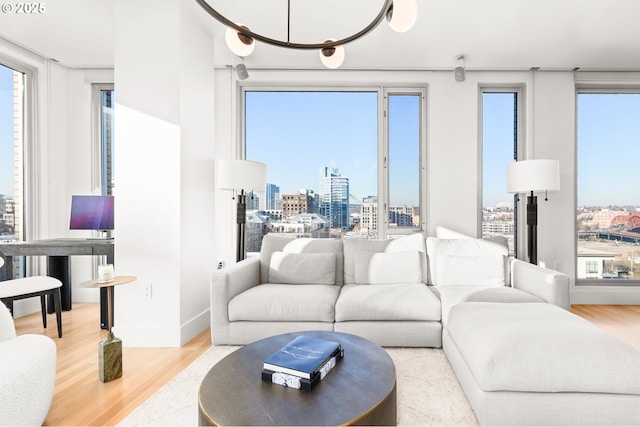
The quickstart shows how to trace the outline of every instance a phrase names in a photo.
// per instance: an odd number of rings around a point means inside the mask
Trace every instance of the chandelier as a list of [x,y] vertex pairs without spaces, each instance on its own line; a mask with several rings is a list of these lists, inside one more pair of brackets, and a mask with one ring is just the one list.
[[256,40],[275,46],[296,49],[317,49],[322,63],[329,68],[337,68],[343,63],[345,56],[344,44],[354,41],[367,34],[374,29],[386,18],[391,28],[397,32],[405,32],[411,29],[415,23],[417,16],[417,9],[416,0],[384,0],[381,8],[378,14],[367,26],[353,34],[338,40],[330,38],[318,43],[299,43],[293,42],[289,39],[290,29],[290,10],[291,0],[287,0],[287,41],[270,38],[252,31],[246,26],[228,19],[208,4],[206,0],[195,0],[207,13],[220,22],[227,26],[225,38],[228,47],[235,54],[241,57],[246,57],[253,52]]

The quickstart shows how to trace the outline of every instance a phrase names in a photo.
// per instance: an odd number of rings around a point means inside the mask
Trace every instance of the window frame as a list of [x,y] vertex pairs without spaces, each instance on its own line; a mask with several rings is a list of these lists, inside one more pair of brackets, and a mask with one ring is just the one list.
[[[640,84],[632,83],[628,84],[586,83],[576,83],[575,92],[575,160],[575,181],[574,214],[577,214],[579,206],[578,193],[579,195],[578,180],[578,175],[580,172],[578,168],[579,144],[578,132],[579,110],[579,103],[578,98],[580,94],[636,94],[640,96]],[[640,285],[640,279],[584,278],[578,278],[579,269],[578,254],[578,238],[577,215],[574,219],[574,234],[573,232],[574,245],[575,287],[582,287],[594,286],[600,289],[604,288],[614,288],[637,289]]]
[[[397,87],[385,87],[383,91],[383,106],[384,110],[382,114],[383,134],[382,146],[378,152],[379,165],[378,170],[384,172],[378,176],[382,175],[383,180],[382,185],[384,199],[378,198],[378,213],[383,211],[383,234],[384,238],[411,234],[426,231],[426,204],[427,198],[426,191],[427,185],[426,131],[426,89],[422,88]],[[394,96],[404,96],[420,96],[419,127],[418,131],[419,139],[419,166],[419,183],[418,204],[420,215],[420,224],[416,227],[389,227],[390,199],[389,172],[389,148],[390,144],[389,125],[389,97]],[[379,164],[382,157],[382,165]]]
[[[514,161],[521,160],[524,158],[526,152],[525,135],[525,118],[526,114],[525,105],[525,84],[518,84],[516,85],[479,85],[478,110],[479,143],[478,152],[478,186],[477,190],[479,207],[478,224],[478,229],[479,237],[482,237],[482,228],[484,205],[484,143],[483,139],[484,135],[484,107],[483,97],[485,93],[513,93],[516,97],[516,118],[515,122],[516,126],[516,134],[514,152]],[[526,248],[521,248],[520,245],[526,243],[526,238],[519,238],[526,235],[526,220],[524,216],[526,213],[526,209],[520,209],[520,204],[527,200],[521,200],[516,193],[513,197],[514,215],[514,253],[511,255],[516,258],[521,254],[526,253]],[[506,174],[506,164],[505,166],[505,176]]]
[[[40,198],[41,192],[37,177],[39,160],[42,150],[38,150],[39,144],[38,133],[36,129],[37,91],[38,69],[25,64],[8,56],[0,55],[0,63],[6,67],[23,74],[23,86],[22,101],[23,105],[22,140],[22,174],[21,178],[22,194],[22,241],[28,241],[39,235],[39,223],[36,213],[40,211]],[[20,275],[40,275],[42,270],[40,263],[27,257],[23,257],[21,261],[14,259],[14,266],[19,263],[21,267]]]
[[[92,190],[94,194],[108,195],[109,191],[104,184],[106,180],[104,164],[104,150],[102,138],[104,130],[104,124],[102,120],[102,108],[101,95],[102,91],[115,91],[115,85],[112,83],[94,83],[91,85],[92,97],[92,127],[93,141],[91,147],[92,169]],[[113,175],[113,158],[111,165]]]
[[[427,209],[426,205],[427,173],[426,165],[427,141],[426,136],[427,118],[426,109],[427,92],[425,87],[368,86],[324,86],[320,85],[302,86],[241,85],[239,89],[238,106],[239,115],[238,126],[239,131],[235,149],[239,158],[246,159],[246,154],[245,109],[246,92],[377,92],[377,109],[378,113],[377,128],[377,200],[378,218],[377,239],[387,238],[420,232],[425,233],[427,229],[426,218]],[[388,225],[389,188],[388,149],[389,145],[388,126],[388,96],[399,94],[420,95],[419,151],[420,155],[419,164],[419,184],[420,192],[419,197],[420,227],[401,227],[393,228],[390,233]],[[380,212],[385,212],[384,221],[380,222]]]

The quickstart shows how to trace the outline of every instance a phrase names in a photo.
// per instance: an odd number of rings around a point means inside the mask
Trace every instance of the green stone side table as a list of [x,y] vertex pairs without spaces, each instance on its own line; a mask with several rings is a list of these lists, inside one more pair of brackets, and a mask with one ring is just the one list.
[[[109,315],[108,324],[108,334],[107,338],[99,343],[99,377],[101,382],[108,382],[122,376],[122,341],[113,335],[111,314],[112,312],[112,293],[113,289],[108,289],[107,296],[107,311]],[[115,286],[129,283],[138,279],[133,276],[115,276],[113,280],[108,282],[102,282],[97,280],[93,280],[81,283],[79,286],[89,288],[112,288]]]

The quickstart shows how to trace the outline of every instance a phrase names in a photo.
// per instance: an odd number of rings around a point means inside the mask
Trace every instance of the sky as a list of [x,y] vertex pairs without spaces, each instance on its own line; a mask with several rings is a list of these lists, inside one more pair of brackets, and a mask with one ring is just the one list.
[[638,188],[640,181],[639,165],[640,159],[640,93],[632,94],[578,94],[578,155],[578,206],[640,206],[640,192]]
[[[319,191],[319,169],[326,165],[338,168],[340,174],[349,178],[351,194],[358,199],[377,194],[377,92],[259,92],[246,92],[246,159],[267,163],[267,182],[278,185],[282,194],[295,193],[304,188]],[[418,96],[394,96],[390,98],[389,115],[389,135],[390,205],[419,205],[419,141],[420,101]],[[491,125],[485,127],[486,157],[490,159],[485,170],[485,198],[490,207],[501,201],[513,201],[513,196],[506,192],[506,166],[513,158],[513,94],[492,94],[487,97],[484,110],[486,122]]]
[[[377,194],[377,93],[371,92],[248,92],[246,102],[246,158],[267,163],[267,181],[279,186],[282,193],[294,193],[303,188],[319,191],[319,171],[324,166],[336,167],[340,174],[349,178],[350,192],[358,199]],[[578,206],[640,205],[640,196],[635,183],[639,181],[638,164],[640,157],[640,94],[579,94],[577,102],[578,116]],[[417,205],[419,192],[418,147],[419,100],[417,96],[397,96],[391,100],[390,123],[390,201],[392,205]],[[513,160],[513,94],[495,94],[483,95],[483,206],[494,206],[498,202],[513,201],[513,196],[506,192],[506,165]],[[0,65],[0,194],[13,196],[13,86],[11,69]]]
[[13,197],[13,75],[12,70],[0,64],[0,193]]
[[483,135],[482,139],[483,165],[483,207],[493,207],[500,202],[514,202],[514,195],[507,192],[506,166],[514,161],[514,109],[515,93],[484,93],[482,98],[483,106]]

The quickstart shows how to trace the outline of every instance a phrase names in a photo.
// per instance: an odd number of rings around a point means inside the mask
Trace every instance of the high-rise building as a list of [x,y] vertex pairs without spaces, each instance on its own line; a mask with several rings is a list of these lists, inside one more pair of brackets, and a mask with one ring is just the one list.
[[295,194],[282,194],[280,203],[283,217],[286,218],[306,213],[318,213],[319,197],[313,190],[301,189]]
[[282,214],[284,218],[287,218],[308,212],[308,197],[306,192],[300,192],[295,194],[283,194],[281,197]]
[[259,209],[260,201],[261,197],[258,196],[259,193],[252,192],[248,192],[246,195],[246,209],[249,210],[257,210]]
[[348,229],[350,224],[349,209],[349,179],[340,175],[338,169],[325,166],[320,169],[320,214],[326,218],[330,228],[337,228]]
[[275,210],[280,209],[280,187],[274,184],[268,183],[267,182],[266,187],[265,195],[260,201],[260,210]]
[[362,199],[360,214],[360,227],[361,233],[364,233],[374,235],[377,231],[377,196],[369,196]]
[[414,206],[409,206],[404,205],[402,206],[389,206],[389,222],[390,226],[405,227],[411,227],[418,224],[414,224]]

